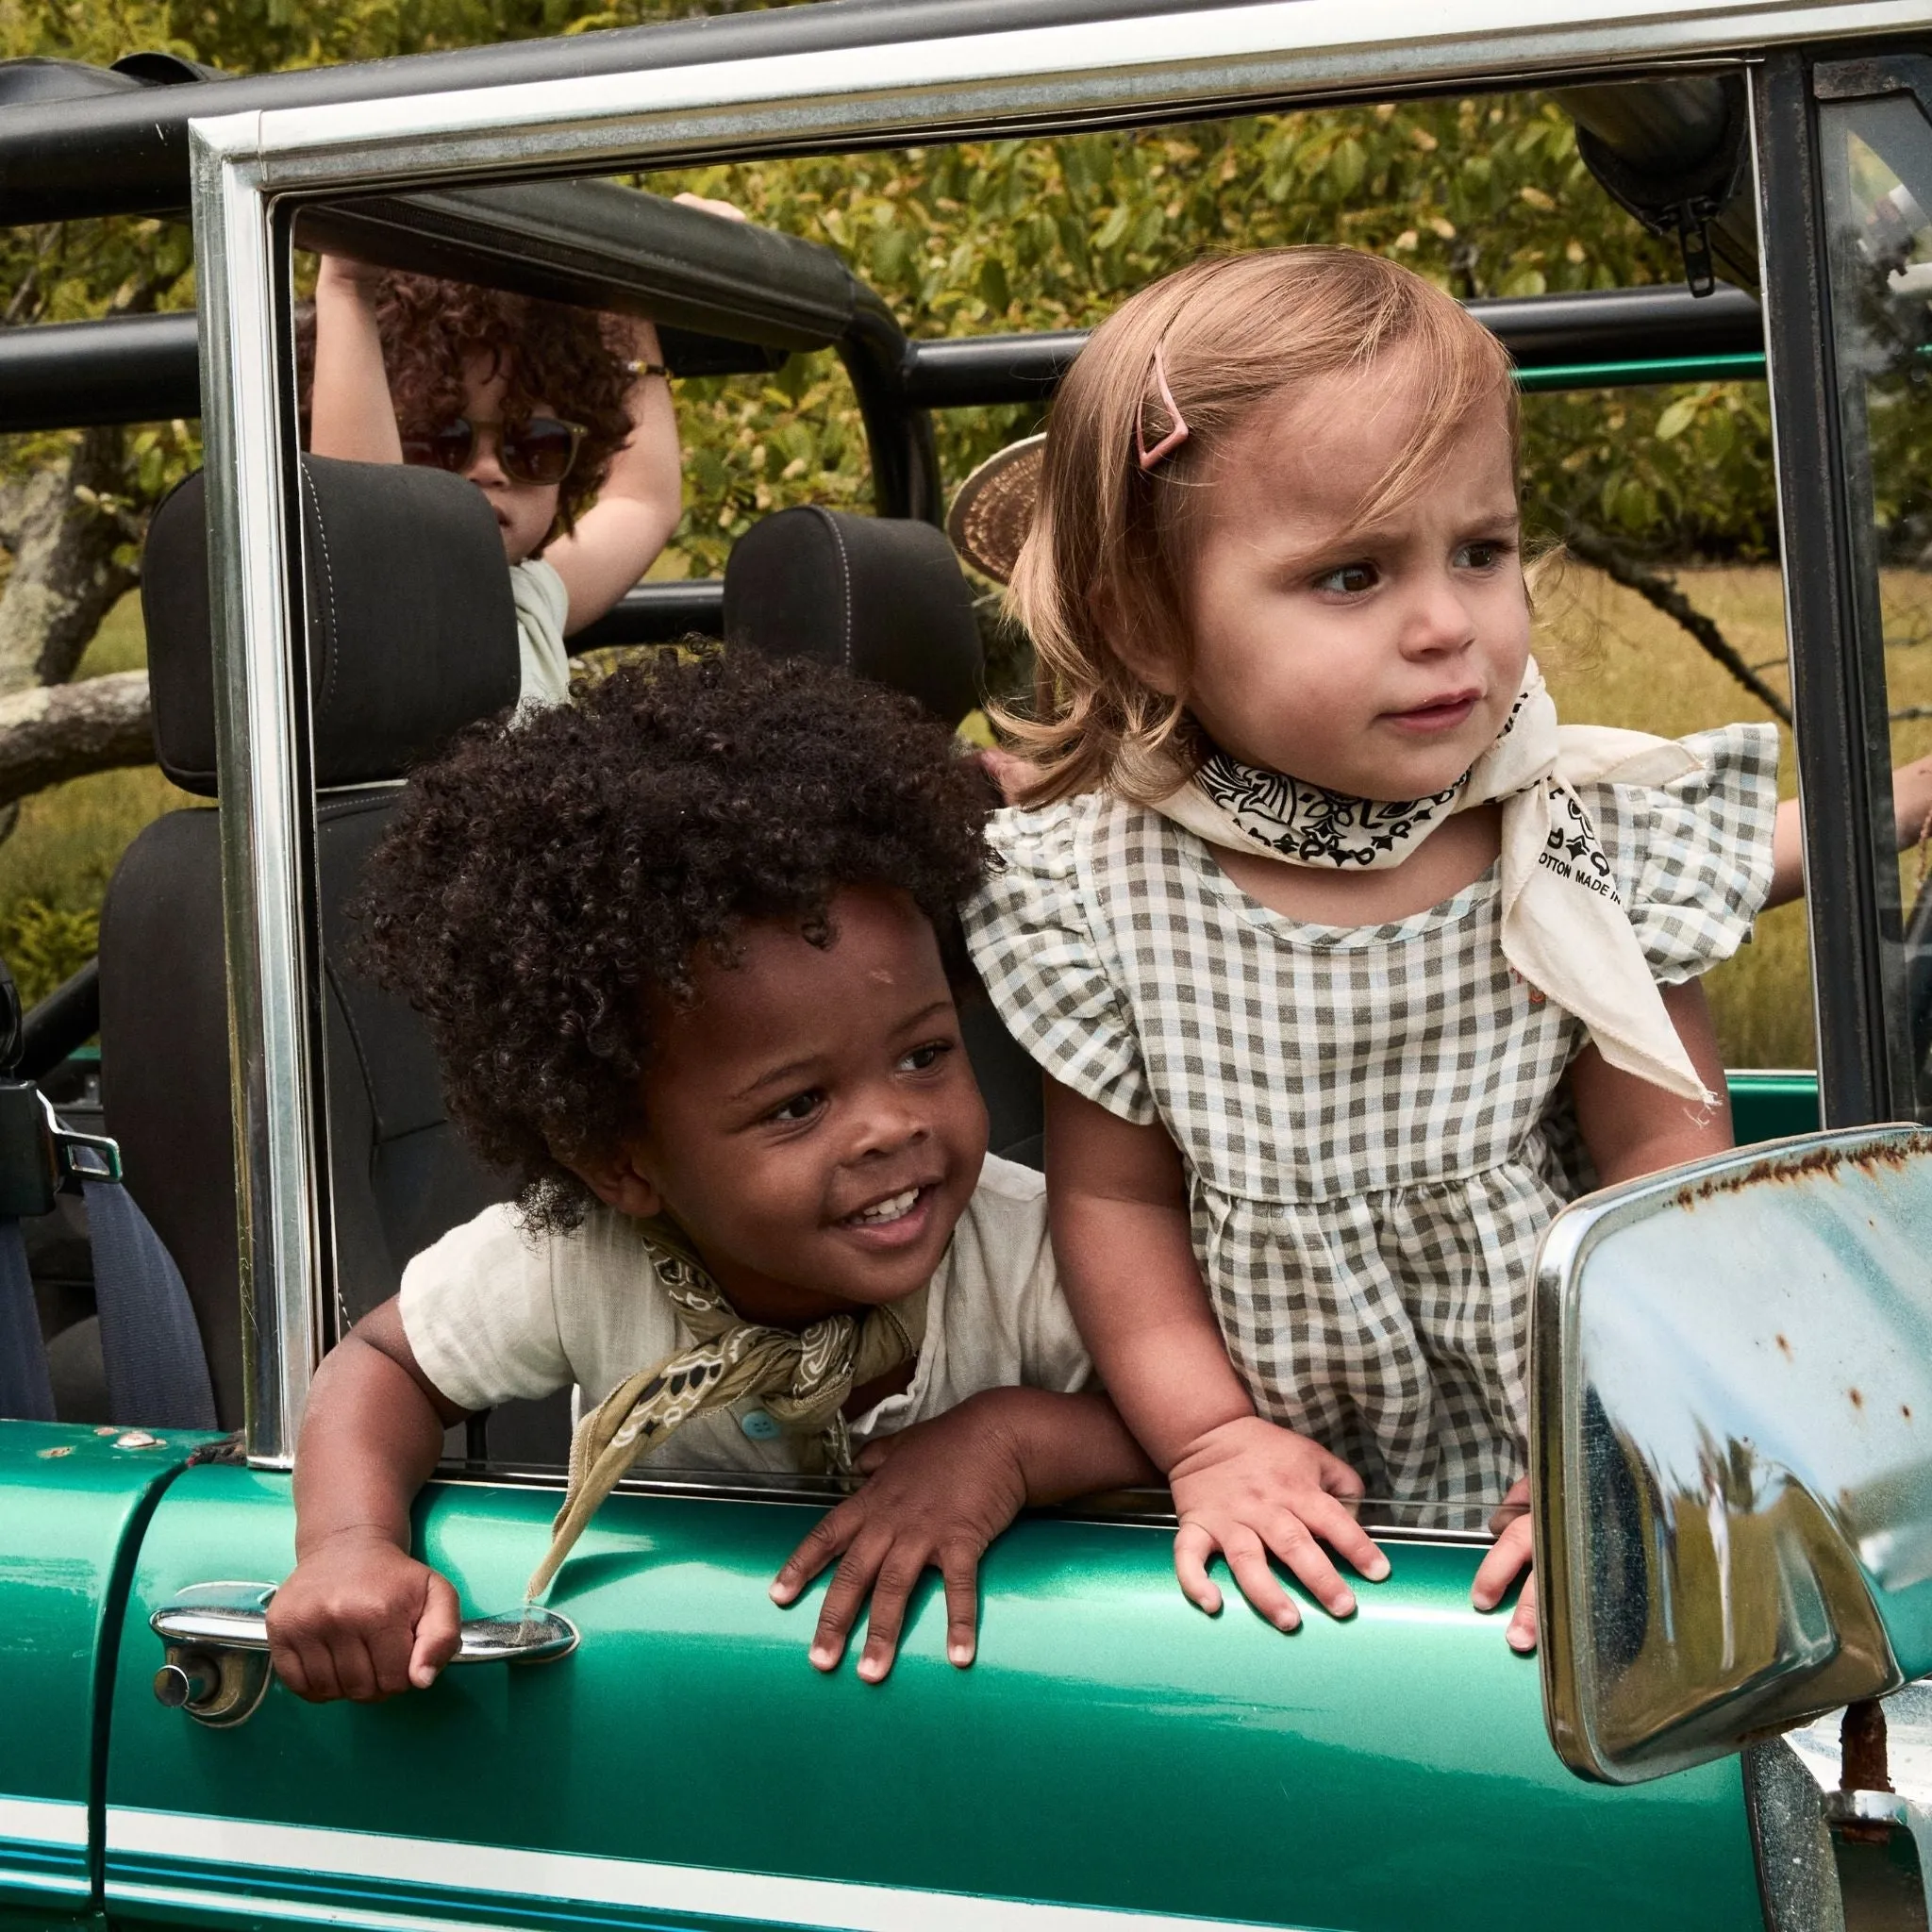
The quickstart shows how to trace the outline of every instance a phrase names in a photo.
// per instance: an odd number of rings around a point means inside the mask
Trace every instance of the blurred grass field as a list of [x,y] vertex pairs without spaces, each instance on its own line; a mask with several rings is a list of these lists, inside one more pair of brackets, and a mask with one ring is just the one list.
[[[1637,595],[1591,570],[1565,562],[1539,591],[1541,634],[1537,648],[1560,715],[1566,722],[1615,725],[1674,737],[1730,722],[1775,722],[1766,708],[1700,649],[1682,628]],[[1732,1067],[1811,1068],[1815,1057],[1805,908],[1800,902],[1763,915],[1749,944],[1706,977],[1725,1064]],[[1682,570],[1675,574],[1678,587],[1694,606],[1713,618],[1743,658],[1782,696],[1788,691],[1780,581],[1774,566]],[[1794,795],[1796,781],[1790,732],[1780,725],[1779,796]]]
[[[17,829],[0,846],[0,954],[14,973],[25,1003],[32,1004],[90,958],[95,949],[99,909],[108,879],[123,850],[142,827],[165,811],[194,802],[151,767],[101,773],[62,785],[23,801]],[[84,677],[140,668],[146,660],[138,593],[129,595],[111,612],[87,652],[75,675]]]
[[[1592,570],[1567,563],[1540,591],[1540,653],[1561,715],[1571,722],[1610,724],[1674,736],[1734,720],[1767,720],[1769,714],[1673,622]],[[0,846],[0,946],[31,1001],[91,954],[101,898],[119,854],[140,829],[161,812],[195,803],[151,769],[100,774],[26,800],[15,833]],[[1727,1065],[1807,1068],[1814,1062],[1805,908],[1799,904],[1765,915],[1752,942],[1707,979]],[[1776,691],[1786,691],[1780,587],[1774,567],[1685,569],[1676,581]],[[1892,708],[1932,708],[1932,651],[1915,641],[1923,635],[1932,645],[1932,579],[1904,573],[1887,583],[1890,626]],[[113,612],[81,665],[82,676],[133,668],[145,661],[138,599],[130,596]],[[1932,715],[1895,726],[1895,755],[1902,759],[1932,751]],[[1796,789],[1789,731],[1782,730],[1781,795]]]

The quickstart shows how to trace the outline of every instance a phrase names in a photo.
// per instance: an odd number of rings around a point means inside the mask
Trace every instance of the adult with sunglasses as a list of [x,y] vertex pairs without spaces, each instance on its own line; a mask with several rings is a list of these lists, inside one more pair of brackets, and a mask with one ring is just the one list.
[[569,660],[564,640],[602,615],[641,577],[669,540],[681,513],[680,455],[675,417],[657,334],[652,325],[467,285],[380,271],[341,258],[323,257],[314,307],[309,444],[315,454],[363,461],[424,463],[463,475],[484,492],[500,527],[519,616],[523,703],[558,703],[569,696]]

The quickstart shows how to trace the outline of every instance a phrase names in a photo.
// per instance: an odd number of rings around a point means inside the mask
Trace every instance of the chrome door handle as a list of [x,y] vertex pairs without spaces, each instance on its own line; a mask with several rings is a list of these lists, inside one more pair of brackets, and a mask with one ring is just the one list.
[[[244,1721],[259,1705],[270,1681],[266,1612],[277,1588],[275,1584],[228,1581],[189,1586],[150,1616],[150,1626],[166,1646],[166,1660],[153,1682],[158,1700],[212,1726],[228,1726]],[[516,1612],[465,1620],[452,1665],[492,1663],[533,1664],[558,1660],[576,1649],[581,1635],[569,1619],[552,1610],[529,1608]]]

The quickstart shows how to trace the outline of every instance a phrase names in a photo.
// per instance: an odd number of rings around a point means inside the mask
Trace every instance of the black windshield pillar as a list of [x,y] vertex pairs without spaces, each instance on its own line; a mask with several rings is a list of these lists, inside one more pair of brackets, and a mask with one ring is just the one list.
[[1833,332],[1819,135],[1807,59],[1787,51],[1768,58],[1753,75],[1765,321],[1779,493],[1784,586],[1801,793],[1822,1116],[1826,1125],[1844,1126],[1910,1115],[1909,1081],[1899,1089],[1889,1043],[1879,866],[1895,862],[1878,848],[1877,828],[1889,821],[1889,758],[1874,754],[1887,741],[1883,651],[1860,618]]

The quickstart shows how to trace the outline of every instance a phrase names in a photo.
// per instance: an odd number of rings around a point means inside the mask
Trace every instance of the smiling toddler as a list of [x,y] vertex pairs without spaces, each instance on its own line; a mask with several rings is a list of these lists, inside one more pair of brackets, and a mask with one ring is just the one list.
[[370,969],[420,1008],[437,1043],[451,1114],[486,1159],[521,1179],[519,1206],[490,1208],[411,1261],[397,1297],[368,1315],[322,1365],[307,1410],[295,1471],[298,1565],[269,1613],[275,1668],[304,1696],[374,1698],[432,1681],[458,1640],[455,1591],[410,1554],[410,1500],[437,1464],[446,1425],[503,1401],[576,1386],[581,1407],[569,1495],[531,1592],[542,1592],[604,1493],[630,1466],[860,1474],[866,1482],[808,1535],[772,1588],[783,1605],[837,1558],[810,1656],[830,1670],[867,1595],[873,1600],[859,1674],[874,1682],[890,1671],[910,1591],[928,1564],[943,1572],[951,1660],[974,1657],[977,1557],[1020,1507],[1142,1478],[1146,1466],[1092,1376],[1055,1274],[1041,1176],[987,1156],[987,1115],[962,1045],[949,972],[959,960],[954,908],[981,878],[990,800],[984,776],[911,702],[818,666],[742,656],[632,667],[514,729],[482,727],[413,780],[373,865],[364,920]]

